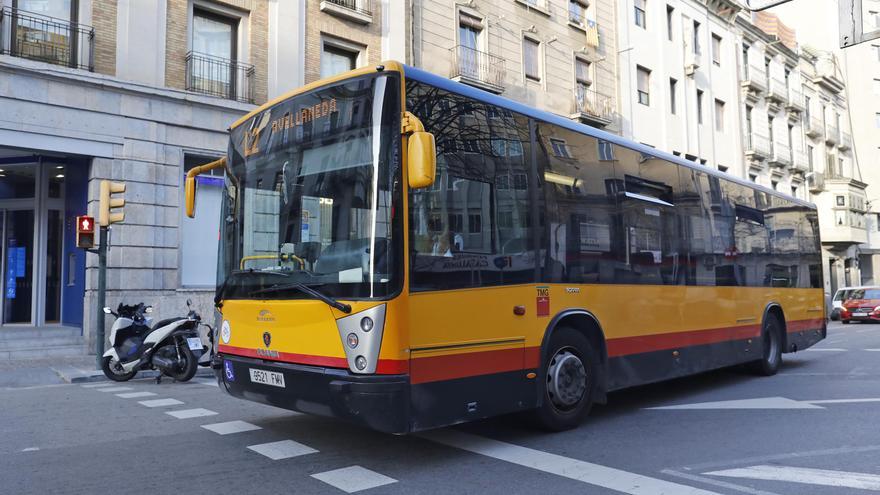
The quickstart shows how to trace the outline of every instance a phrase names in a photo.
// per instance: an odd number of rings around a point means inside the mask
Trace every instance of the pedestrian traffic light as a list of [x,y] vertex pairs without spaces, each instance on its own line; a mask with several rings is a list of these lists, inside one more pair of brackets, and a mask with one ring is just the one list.
[[122,193],[125,191],[126,187],[125,183],[102,180],[100,184],[99,219],[100,226],[105,227],[109,226],[110,224],[124,221],[124,213],[122,210],[125,204],[125,200],[121,197],[112,197],[111,194]]
[[94,219],[90,216],[76,216],[77,229],[76,234],[76,246],[79,248],[89,249],[94,247],[94,237],[95,233],[94,226]]

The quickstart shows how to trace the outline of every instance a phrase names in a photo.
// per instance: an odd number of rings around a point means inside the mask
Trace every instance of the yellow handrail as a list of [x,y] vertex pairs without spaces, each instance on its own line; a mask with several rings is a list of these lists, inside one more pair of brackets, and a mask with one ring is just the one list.
[[[240,269],[244,270],[244,266],[247,261],[265,259],[272,259],[274,260],[279,258],[279,255],[252,255],[243,257],[240,262]],[[286,256],[298,262],[300,266],[300,269],[304,269],[305,265],[305,261],[303,259],[296,256],[292,254],[286,254],[282,256]]]

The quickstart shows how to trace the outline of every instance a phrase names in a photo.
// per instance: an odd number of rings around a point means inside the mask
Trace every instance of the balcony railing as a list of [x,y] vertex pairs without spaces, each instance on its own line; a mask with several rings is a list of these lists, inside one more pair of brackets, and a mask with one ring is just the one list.
[[518,2],[529,7],[536,9],[544,13],[549,13],[549,0],[515,0]]
[[745,151],[747,155],[753,155],[760,160],[769,157],[771,153],[771,147],[769,139],[765,136],[753,133],[746,133],[745,138]]
[[574,99],[574,112],[576,117],[582,120],[590,121],[604,126],[608,124],[612,121],[614,113],[613,103],[610,97],[599,93],[591,89],[579,89],[575,92]]
[[788,96],[788,89],[784,81],[780,79],[773,77],[769,77],[769,85],[768,98],[779,102],[783,102],[787,100]]
[[841,132],[839,138],[838,146],[840,150],[848,150],[852,148],[852,138],[850,134],[845,132]]
[[804,119],[804,128],[806,136],[815,137],[821,136],[823,132],[823,128],[822,123],[818,116],[814,115],[811,115]]
[[198,93],[249,103],[254,103],[254,89],[253,82],[255,70],[253,65],[196,52],[189,52],[186,57],[186,90]]
[[742,79],[742,86],[757,92],[762,92],[767,90],[767,81],[765,72],[763,67],[753,63],[743,66],[741,77]]
[[788,94],[788,100],[786,106],[787,109],[791,111],[802,112],[806,110],[804,96],[802,91],[792,86],[793,87],[789,87]]
[[94,71],[94,29],[89,26],[4,6],[0,11],[0,54],[7,54],[17,57],[91,71]]
[[780,167],[786,167],[791,165],[793,161],[792,150],[787,144],[777,142],[772,144],[772,153],[768,163]]
[[341,17],[360,23],[366,24],[371,22],[373,14],[373,4],[372,0],[322,0],[319,7],[322,12],[326,12]]
[[452,65],[450,78],[497,93],[503,92],[504,62],[503,58],[480,51],[464,45],[457,45],[451,49],[452,55]]
[[796,171],[805,172],[809,172],[809,163],[808,158],[805,152],[799,149],[793,150],[793,161],[792,166]]

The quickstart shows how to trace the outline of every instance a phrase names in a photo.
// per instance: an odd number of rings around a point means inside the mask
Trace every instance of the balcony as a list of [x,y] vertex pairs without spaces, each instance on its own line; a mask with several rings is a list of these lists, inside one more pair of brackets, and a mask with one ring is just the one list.
[[844,151],[852,149],[852,139],[851,135],[845,132],[840,132],[838,146],[841,151]]
[[767,98],[778,103],[787,103],[788,95],[788,89],[784,81],[774,77],[769,77],[769,90],[767,94]]
[[607,126],[612,122],[614,114],[614,108],[611,98],[592,89],[586,90],[581,89],[577,91],[574,97],[572,118],[592,126],[601,128]]
[[746,66],[744,66],[741,72],[741,86],[750,92],[756,94],[761,93],[767,90],[767,80],[764,68],[756,64],[750,63]]
[[771,166],[783,168],[791,166],[793,161],[793,157],[791,148],[788,145],[775,142],[771,148],[771,154],[768,163]]
[[0,11],[0,53],[22,58],[90,71],[94,71],[94,29],[89,26],[4,6]]
[[319,10],[360,24],[369,24],[372,20],[373,13],[372,4],[372,0],[321,0]]
[[471,85],[497,94],[503,93],[504,63],[503,58],[480,51],[464,45],[457,45],[450,50],[452,54],[452,64],[450,78],[456,81]]
[[798,112],[796,113],[804,112],[806,109],[804,97],[803,93],[801,90],[794,87],[790,87],[788,91],[788,97],[786,105],[786,109],[790,112]]
[[814,116],[806,116],[804,123],[804,131],[807,136],[815,138],[821,136],[823,132],[823,129],[821,121],[817,116],[813,115]]
[[792,168],[798,172],[805,173],[809,171],[809,160],[807,154],[802,150],[799,149],[794,151],[792,155],[793,159]]
[[761,161],[771,156],[771,148],[769,139],[765,136],[759,135],[753,132],[751,134],[747,133],[744,137],[745,153],[747,157],[757,161]]
[[840,141],[840,132],[839,128],[835,125],[829,123],[826,127],[825,134],[825,140],[826,144],[833,145],[837,145]]
[[255,70],[253,65],[196,52],[189,52],[186,57],[186,90],[197,93],[248,103],[254,103],[254,89],[253,82]]

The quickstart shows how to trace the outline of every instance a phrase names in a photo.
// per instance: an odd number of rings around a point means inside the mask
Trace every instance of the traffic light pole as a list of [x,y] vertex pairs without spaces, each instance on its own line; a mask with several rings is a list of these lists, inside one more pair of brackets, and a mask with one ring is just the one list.
[[102,362],[105,344],[105,315],[103,309],[105,306],[107,251],[107,247],[108,227],[102,225],[99,230],[100,235],[98,249],[98,289],[96,309],[96,369],[100,370],[102,367]]

